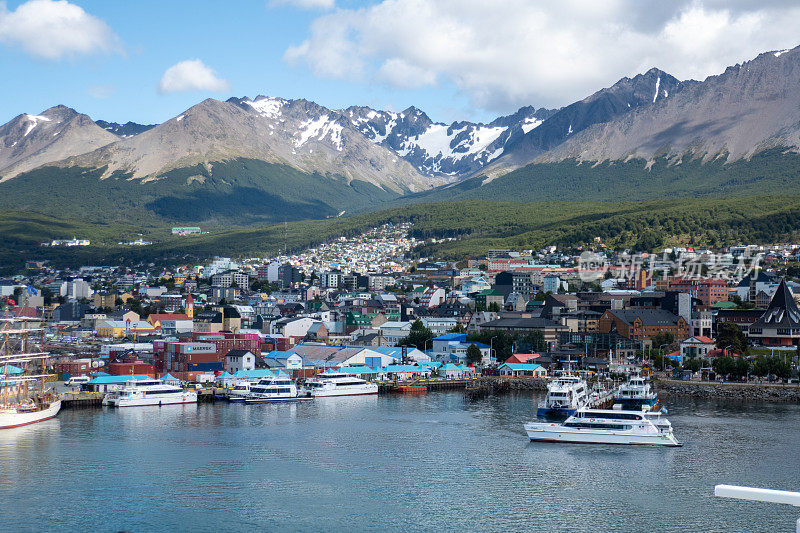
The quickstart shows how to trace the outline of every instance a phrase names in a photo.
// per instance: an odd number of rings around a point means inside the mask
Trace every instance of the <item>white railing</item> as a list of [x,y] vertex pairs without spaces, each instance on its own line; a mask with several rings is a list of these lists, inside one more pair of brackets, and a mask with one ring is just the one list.
[[[764,502],[785,504],[800,507],[800,492],[787,491],[728,485],[716,485],[714,493],[716,497],[723,497]],[[796,532],[800,533],[800,519],[798,519],[796,525]]]

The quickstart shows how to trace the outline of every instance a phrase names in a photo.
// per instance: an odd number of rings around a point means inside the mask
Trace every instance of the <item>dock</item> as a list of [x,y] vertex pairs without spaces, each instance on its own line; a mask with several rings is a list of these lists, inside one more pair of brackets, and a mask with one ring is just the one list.
[[437,378],[425,378],[405,380],[397,380],[378,382],[378,394],[401,393],[407,393],[412,392],[417,393],[424,392],[419,389],[424,387],[426,391],[434,391],[464,389],[477,380],[482,378],[461,378],[457,379]]
[[67,392],[59,394],[59,396],[62,402],[62,409],[75,408],[100,407],[105,393],[99,392]]

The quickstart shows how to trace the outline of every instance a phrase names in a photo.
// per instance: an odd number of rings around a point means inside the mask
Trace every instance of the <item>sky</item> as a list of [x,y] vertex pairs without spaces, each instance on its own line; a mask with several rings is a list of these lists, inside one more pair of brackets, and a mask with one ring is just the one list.
[[335,110],[355,104],[398,111],[413,105],[425,111],[434,121],[487,121],[525,105],[554,108],[574,102],[621,79],[657,67],[681,79],[703,79],[764,52],[800,46],[800,3],[795,1],[691,0],[556,0],[239,0],[235,2],[170,0],[31,0],[0,2],[0,124],[22,113],[37,113],[60,103],[101,120],[159,124],[206,98],[264,95],[308,99]]

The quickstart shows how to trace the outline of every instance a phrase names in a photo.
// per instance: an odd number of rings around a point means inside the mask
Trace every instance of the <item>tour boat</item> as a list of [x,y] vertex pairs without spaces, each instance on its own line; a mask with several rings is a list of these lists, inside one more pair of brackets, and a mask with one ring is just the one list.
[[35,345],[28,335],[42,330],[38,327],[30,327],[30,323],[40,319],[6,317],[0,319],[0,429],[8,429],[28,425],[54,418],[61,408],[61,400],[50,391],[45,390],[45,381],[54,378],[53,374],[47,373],[49,368],[49,353],[35,351]]
[[614,403],[621,406],[622,410],[641,410],[644,408],[648,408],[652,409],[657,403],[657,394],[651,388],[650,384],[643,378],[637,376],[631,378],[623,385],[618,390],[614,396]]
[[156,379],[130,380],[121,390],[107,394],[104,398],[102,404],[112,407],[117,407],[184,404],[197,403],[197,392],[193,390],[185,390],[180,387],[168,384]]
[[549,383],[547,387],[547,394],[545,400],[539,404],[537,411],[537,416],[541,417],[546,416],[571,415],[586,404],[588,398],[587,385],[583,379],[573,376],[565,376],[556,378]]
[[250,395],[251,388],[256,385],[259,381],[240,381],[225,395],[225,399],[230,402],[244,402]]
[[530,422],[524,426],[530,441],[545,442],[643,445],[681,446],[673,434],[671,422],[664,417],[662,412],[611,410],[581,408],[562,423]]
[[350,375],[342,373],[327,372],[307,380],[301,393],[314,398],[323,397],[347,396],[360,395],[369,395],[378,393],[378,385]]
[[274,376],[261,379],[257,384],[250,387],[249,394],[245,399],[245,403],[268,403],[289,402],[309,400],[312,398],[305,396],[298,396],[298,390],[293,380],[286,377]]

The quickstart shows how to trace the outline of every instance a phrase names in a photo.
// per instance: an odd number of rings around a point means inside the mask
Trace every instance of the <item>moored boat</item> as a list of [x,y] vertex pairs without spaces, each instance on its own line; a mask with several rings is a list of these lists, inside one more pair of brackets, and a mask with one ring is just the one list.
[[378,385],[348,374],[332,372],[326,372],[306,381],[300,394],[316,398],[321,397],[349,396],[378,394]]
[[250,388],[248,396],[244,400],[247,404],[256,403],[275,403],[286,402],[307,401],[312,399],[307,396],[298,396],[298,390],[293,380],[285,376],[275,376],[264,378]]
[[643,378],[638,376],[630,377],[625,384],[621,385],[614,395],[614,405],[620,405],[623,410],[632,410],[653,409],[657,403],[657,395],[652,389],[649,383]]
[[0,430],[29,425],[51,419],[56,416],[61,407],[61,400],[53,393],[45,389],[45,381],[55,377],[49,372],[49,353],[34,351],[35,345],[29,335],[41,331],[40,327],[31,327],[30,323],[39,320],[25,317],[19,318],[0,318]]
[[547,394],[544,401],[539,404],[537,411],[537,416],[541,417],[550,416],[568,416],[574,413],[586,404],[588,398],[587,385],[583,379],[573,376],[563,376],[554,379],[547,384]]
[[124,388],[118,391],[109,393],[104,397],[102,404],[111,407],[121,407],[184,404],[197,403],[197,392],[193,390],[186,390],[178,386],[171,385],[156,379],[146,379],[142,380],[134,380],[127,383]]

